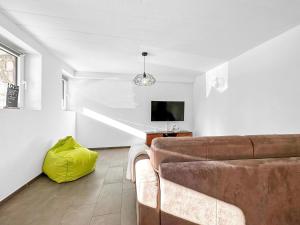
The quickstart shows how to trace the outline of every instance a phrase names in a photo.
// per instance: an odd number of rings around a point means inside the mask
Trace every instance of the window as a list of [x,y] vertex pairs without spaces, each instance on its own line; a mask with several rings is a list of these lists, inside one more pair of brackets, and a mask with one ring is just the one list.
[[62,77],[62,81],[61,79],[62,83],[62,109],[65,110],[67,109],[67,100],[68,86],[68,82],[67,77],[66,79],[63,75]]
[[[19,56],[22,54],[17,53],[9,48],[1,44],[0,45],[0,108],[2,108],[6,107],[7,89],[9,84],[19,86],[19,78],[18,76],[19,72],[18,68]],[[16,96],[20,95],[19,94],[19,91],[18,91]],[[18,101],[18,98],[15,100]],[[15,106],[18,107],[18,105]]]

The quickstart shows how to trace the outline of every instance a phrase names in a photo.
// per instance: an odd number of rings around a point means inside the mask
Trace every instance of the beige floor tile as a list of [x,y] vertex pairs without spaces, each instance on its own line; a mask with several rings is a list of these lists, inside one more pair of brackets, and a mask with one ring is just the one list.
[[110,162],[110,167],[122,167],[124,162],[123,162],[122,158],[121,160],[115,160]]
[[109,214],[116,213],[120,213],[121,211],[121,207],[122,195],[120,192],[119,194],[109,195],[103,195],[100,200],[96,203],[96,208],[95,206],[94,214],[95,216]]
[[104,196],[107,195],[122,194],[122,189],[123,183],[119,182],[121,183],[114,183],[108,184],[104,184],[100,195],[98,201],[104,194]]
[[123,189],[134,188],[135,188],[135,183],[132,182],[126,179],[127,165],[127,164],[123,166]]
[[12,211],[6,212],[0,209],[0,224],[3,225],[27,225],[31,224],[31,222],[35,220],[37,216],[37,212],[35,211],[27,205],[21,205],[18,207],[14,208],[14,210]]
[[127,190],[123,190],[122,200],[121,213],[121,221],[122,221],[121,225],[136,225],[136,194],[135,189],[125,189]]
[[109,168],[109,165],[104,165],[100,164],[102,165],[97,165],[96,168],[95,172],[94,172],[90,174],[90,178],[87,180],[92,181],[96,179],[101,179],[105,178],[107,172]]
[[89,225],[90,222],[92,218],[94,207],[94,206],[92,203],[91,205],[87,205],[82,207],[71,207],[67,210],[62,219],[60,225]]
[[80,187],[77,193],[71,196],[73,204],[74,205],[82,205],[96,203],[99,196],[103,187],[104,178],[101,179],[98,179],[94,182],[89,182],[89,181],[80,184]]
[[121,221],[120,214],[110,214],[101,216],[93,217],[91,222],[90,225],[120,225],[121,223]]
[[123,190],[127,189],[131,189],[135,188],[135,183],[132,182],[128,180],[124,179],[123,182]]
[[122,183],[114,183],[110,184],[106,184],[104,185],[95,207],[94,214],[95,215],[102,215],[114,213],[120,213],[121,211],[122,191]]
[[[91,181],[86,179],[85,180],[81,180],[81,179],[71,182],[66,183],[62,183],[61,185],[58,189],[56,193],[57,196],[67,196],[71,198],[78,195],[89,195],[94,194],[96,197],[102,187],[104,179],[103,178],[99,179],[101,178]],[[89,176],[91,175],[87,175],[87,177]],[[88,178],[91,179],[91,177]]]
[[72,203],[71,199],[67,197],[57,197],[55,196],[52,198],[44,204],[39,206],[40,205],[35,205],[34,210],[35,208],[35,215],[34,219],[30,225],[36,225],[40,224],[47,225],[59,225],[66,211],[71,207]]
[[123,167],[121,166],[117,166],[119,167],[113,167],[109,168],[108,172],[107,173],[105,178],[104,183],[108,184],[109,183],[113,183],[122,182],[123,180]]

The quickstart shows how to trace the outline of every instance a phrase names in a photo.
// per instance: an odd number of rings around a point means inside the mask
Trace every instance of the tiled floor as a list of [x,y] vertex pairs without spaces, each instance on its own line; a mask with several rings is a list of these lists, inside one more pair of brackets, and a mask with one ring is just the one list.
[[40,177],[34,182],[5,203],[0,208],[0,224],[3,225],[136,225],[135,190],[134,185],[127,181],[125,178],[128,149],[114,149],[112,150],[105,150],[99,151],[100,157],[97,162],[97,167],[95,172],[74,182],[59,184],[54,183],[44,176]]

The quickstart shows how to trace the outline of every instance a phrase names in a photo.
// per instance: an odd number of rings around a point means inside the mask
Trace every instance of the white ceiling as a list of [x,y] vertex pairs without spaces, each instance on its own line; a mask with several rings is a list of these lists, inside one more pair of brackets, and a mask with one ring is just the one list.
[[147,71],[158,76],[167,74],[185,76],[193,76],[226,61],[299,24],[300,20],[300,0],[145,0],[9,0],[0,0],[1,11],[6,14],[22,27],[31,33],[58,56],[78,71],[101,72],[134,74],[142,71],[142,62],[141,51],[149,51]]

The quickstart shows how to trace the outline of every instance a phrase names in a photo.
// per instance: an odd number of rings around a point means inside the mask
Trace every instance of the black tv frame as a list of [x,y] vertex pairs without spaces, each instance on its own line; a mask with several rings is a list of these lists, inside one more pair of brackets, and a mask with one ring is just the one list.
[[[178,122],[182,121],[180,122],[184,121],[185,117],[185,101],[166,101],[158,100],[160,101],[155,100],[153,101],[151,101],[151,122],[169,122],[167,121],[174,122]],[[153,102],[159,102],[174,103],[182,103],[183,105],[182,118],[184,119],[180,120],[175,120],[177,119],[173,120],[154,120],[153,115]]]

